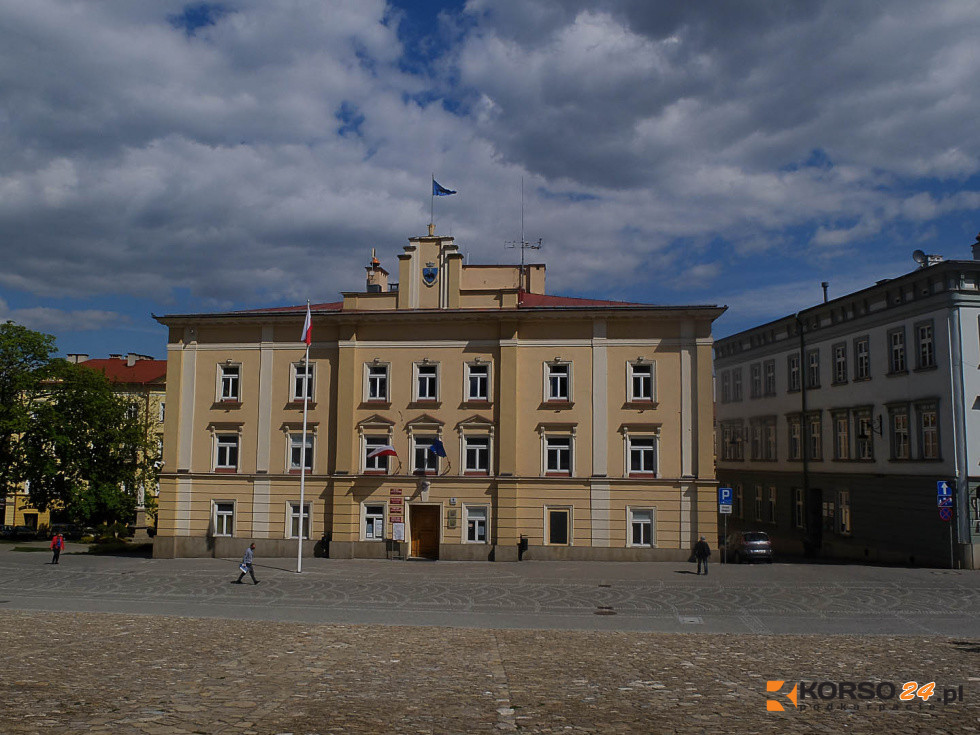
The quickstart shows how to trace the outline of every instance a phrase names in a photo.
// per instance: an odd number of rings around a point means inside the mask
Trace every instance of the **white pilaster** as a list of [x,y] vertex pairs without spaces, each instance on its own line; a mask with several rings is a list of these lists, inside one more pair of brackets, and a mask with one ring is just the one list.
[[608,366],[607,358],[606,322],[597,320],[593,324],[592,351],[592,477],[606,477],[608,473]]
[[592,546],[606,548],[611,545],[611,488],[609,482],[592,480],[590,488],[591,522]]
[[179,409],[177,471],[191,471],[193,457],[194,411],[196,388],[197,350],[197,337],[196,328],[188,326],[185,330],[183,342],[181,367]]
[[260,360],[258,382],[258,415],[256,453],[256,473],[268,473],[270,469],[270,459],[273,382],[273,349],[274,331],[272,326],[263,326],[261,331]]

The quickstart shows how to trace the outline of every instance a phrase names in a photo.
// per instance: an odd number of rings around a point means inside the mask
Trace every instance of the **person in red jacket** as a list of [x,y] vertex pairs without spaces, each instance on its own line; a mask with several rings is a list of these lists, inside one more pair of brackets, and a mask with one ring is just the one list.
[[52,564],[58,564],[61,551],[62,551],[65,545],[65,541],[62,534],[58,532],[52,539],[50,547],[53,552]]

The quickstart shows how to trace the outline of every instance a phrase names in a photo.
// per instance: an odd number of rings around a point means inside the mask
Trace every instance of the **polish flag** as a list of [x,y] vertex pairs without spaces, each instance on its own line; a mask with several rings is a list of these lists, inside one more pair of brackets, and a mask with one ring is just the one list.
[[393,456],[397,457],[397,454],[393,446],[389,445],[385,445],[376,448],[367,455],[367,459],[371,459],[375,457]]
[[312,327],[310,306],[308,302],[301,340],[310,345],[312,341]]

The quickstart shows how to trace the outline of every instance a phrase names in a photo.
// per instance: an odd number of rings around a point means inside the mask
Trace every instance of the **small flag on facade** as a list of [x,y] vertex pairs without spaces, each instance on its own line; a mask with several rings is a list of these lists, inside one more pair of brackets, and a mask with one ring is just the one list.
[[455,190],[451,190],[444,187],[438,184],[433,177],[432,182],[432,196],[444,196],[453,195],[457,193]]
[[389,445],[385,445],[376,448],[367,454],[367,459],[371,459],[377,457],[393,456],[397,457],[397,454],[393,446]]
[[442,441],[437,439],[430,444],[429,451],[435,455],[443,458],[447,457],[446,451]]
[[310,306],[308,301],[305,320],[301,339],[308,345],[310,345],[312,341],[312,327]]

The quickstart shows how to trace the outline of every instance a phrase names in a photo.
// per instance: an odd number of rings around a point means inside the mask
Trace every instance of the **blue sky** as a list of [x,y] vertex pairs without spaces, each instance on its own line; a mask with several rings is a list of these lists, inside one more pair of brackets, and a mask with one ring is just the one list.
[[437,231],[454,235],[471,262],[510,262],[515,256],[503,243],[520,238],[522,178],[525,191],[525,237],[545,242],[533,259],[547,263],[549,293],[671,304],[716,303],[731,307],[715,326],[719,337],[816,303],[827,280],[833,297],[913,269],[913,249],[964,259],[980,227],[980,6],[955,0],[830,3],[702,3],[635,0],[463,0],[445,3],[371,0],[232,0],[216,3],[37,0],[0,2],[0,316],[55,335],[61,351],[101,355],[133,351],[164,357],[166,333],[149,315],[334,301],[342,290],[360,289],[372,247],[391,271],[407,238],[424,233],[429,217],[429,176],[460,193],[435,202]]

